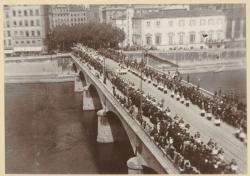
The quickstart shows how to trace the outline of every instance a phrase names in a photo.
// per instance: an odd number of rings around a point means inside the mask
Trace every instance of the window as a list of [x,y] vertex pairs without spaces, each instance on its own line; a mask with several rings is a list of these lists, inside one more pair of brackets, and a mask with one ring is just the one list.
[[34,21],[32,19],[30,22],[31,26],[34,26]]
[[27,10],[24,10],[24,16],[27,16]]
[[39,26],[40,26],[40,20],[36,20],[36,25]]
[[171,27],[173,26],[173,21],[171,20],[169,21],[168,22],[168,26]]
[[11,44],[11,40],[9,38],[8,43],[9,47]]
[[152,37],[151,36],[147,36],[146,39],[146,43],[147,45],[151,45],[152,41]]
[[21,44],[24,44],[24,41],[22,39]]
[[9,18],[9,15],[7,11],[5,14],[6,18]]
[[13,25],[16,26],[17,25],[16,21],[13,21]]
[[213,38],[213,31],[209,31],[208,34],[209,41],[210,40],[214,39]]
[[10,37],[11,33],[10,31],[7,31],[7,36]]
[[201,32],[200,33],[200,41],[201,43],[205,41],[205,39],[203,35],[206,33],[203,31]]
[[217,40],[221,40],[223,36],[223,32],[221,31],[217,31]]
[[39,14],[39,10],[37,8],[35,12],[36,16],[40,15]]
[[20,17],[21,15],[21,11],[19,9],[18,14]]
[[32,43],[35,44],[35,40],[32,40]]
[[155,36],[155,43],[156,45],[160,45],[161,43],[161,35],[159,34]]
[[182,32],[180,33],[179,34],[179,43],[180,45],[184,44],[184,33]]
[[30,10],[30,16],[33,16],[33,10]]
[[23,36],[23,31],[19,31],[20,36]]
[[13,16],[16,16],[16,11],[13,11]]
[[190,20],[189,22],[189,26],[195,26],[196,25],[196,21],[194,20]]
[[149,26],[150,28],[150,21],[148,21],[146,23],[148,28]]
[[181,27],[185,26],[185,21],[183,20],[179,20],[179,27]]
[[26,36],[29,37],[29,31],[26,31]]
[[217,19],[217,25],[223,24],[222,23],[222,19]]
[[160,25],[160,21],[156,21],[156,26],[159,27]]
[[22,21],[19,21],[19,26],[22,26],[23,25]]
[[25,42],[28,44],[30,44],[30,41],[28,40]]
[[208,21],[208,25],[214,25],[214,19],[209,19]]
[[8,20],[6,23],[7,27],[10,27],[10,24]]
[[31,31],[31,35],[34,36],[35,36],[35,31]]
[[169,41],[168,39],[169,46],[170,45],[174,44],[173,43],[173,38],[174,34],[173,33],[169,33],[168,36]]
[[28,26],[28,22],[29,21],[25,20],[25,26]]
[[16,44],[19,44],[19,41],[16,41]]
[[201,27],[202,26],[206,25],[206,20],[205,19],[201,19],[200,22]]
[[37,31],[37,35],[40,36],[40,31]]
[[191,44],[195,43],[195,33],[193,32],[191,33],[190,34],[190,42]]

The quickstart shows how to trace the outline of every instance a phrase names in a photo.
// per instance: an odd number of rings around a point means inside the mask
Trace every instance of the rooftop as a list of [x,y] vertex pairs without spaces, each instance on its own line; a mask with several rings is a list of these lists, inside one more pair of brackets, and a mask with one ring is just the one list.
[[82,5],[69,5],[69,11],[74,12],[74,11],[77,12],[81,11],[85,11],[85,7]]
[[143,14],[137,13],[135,14],[133,18],[136,19],[143,19],[160,18],[168,18],[185,17],[192,17],[209,16],[224,15],[226,14],[221,11],[215,10],[166,10],[168,11],[155,12],[141,13]]

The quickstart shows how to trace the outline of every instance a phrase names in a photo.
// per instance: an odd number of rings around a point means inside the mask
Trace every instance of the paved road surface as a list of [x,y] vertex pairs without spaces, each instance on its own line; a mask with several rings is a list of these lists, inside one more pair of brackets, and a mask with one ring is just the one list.
[[[143,82],[142,87],[143,91],[147,94],[150,94],[157,98],[158,103],[163,97],[165,101],[164,108],[168,106],[171,110],[172,117],[176,114],[184,119],[185,122],[191,125],[190,129],[191,133],[200,132],[202,140],[206,142],[211,138],[221,146],[224,150],[225,154],[225,160],[229,162],[234,158],[237,162],[239,167],[238,172],[246,175],[247,169],[247,148],[245,144],[241,142],[234,136],[235,130],[234,128],[222,122],[220,127],[213,125],[213,121],[209,121],[204,117],[200,117],[200,109],[196,106],[191,104],[191,106],[187,107],[174,99],[170,97],[170,93],[165,94],[161,91],[157,90],[153,85],[145,82]],[[130,72],[127,74],[122,76],[122,77],[131,81],[135,83],[138,88],[140,87],[140,79],[131,73]],[[111,69],[115,69],[118,68],[118,64],[110,59],[106,59],[106,66]]]

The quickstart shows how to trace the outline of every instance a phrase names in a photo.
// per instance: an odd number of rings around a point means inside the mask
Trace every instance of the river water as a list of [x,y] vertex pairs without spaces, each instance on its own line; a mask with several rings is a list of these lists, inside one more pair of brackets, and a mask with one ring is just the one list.
[[[234,93],[239,95],[240,100],[246,103],[246,70],[244,69],[239,69],[241,70],[236,70],[217,72],[211,72],[197,73],[193,73],[189,74],[189,78],[190,82],[201,87],[209,91],[214,93],[215,91],[219,92],[217,91],[221,88],[222,94]],[[183,79],[187,80],[187,74],[182,74]]]
[[74,92],[74,82],[66,83],[50,83],[28,84],[5,84],[5,127],[6,173],[11,174],[15,174],[19,173],[26,174],[64,174],[68,173],[73,174],[127,174],[127,169],[126,162],[133,154],[129,141],[117,142],[109,144],[100,144],[96,142],[97,130],[97,118],[96,111],[82,111],[82,94]]

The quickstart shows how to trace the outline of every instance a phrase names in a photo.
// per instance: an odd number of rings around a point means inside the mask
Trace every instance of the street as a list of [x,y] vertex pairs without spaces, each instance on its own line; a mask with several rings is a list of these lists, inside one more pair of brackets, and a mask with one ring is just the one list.
[[[152,83],[150,84],[143,81],[142,86],[142,90],[147,94],[153,95],[157,100],[158,103],[163,97],[165,103],[164,104],[164,108],[169,107],[171,111],[172,118],[176,114],[184,119],[185,123],[189,123],[191,125],[190,132],[194,135],[197,131],[201,133],[201,138],[206,144],[211,137],[215,142],[217,142],[222,149],[223,147],[225,159],[229,163],[233,158],[237,161],[239,169],[238,168],[239,173],[246,173],[247,167],[247,148],[245,144],[240,141],[234,136],[235,130],[236,129],[221,121],[221,126],[214,126],[213,120],[209,121],[204,117],[201,116],[199,107],[191,104],[188,108],[175,99],[170,97],[170,91],[166,94],[154,87]],[[120,76],[132,82],[140,89],[140,79],[131,73],[129,72],[126,74]],[[106,68],[114,70],[118,67],[118,64],[110,59],[106,59]]]

